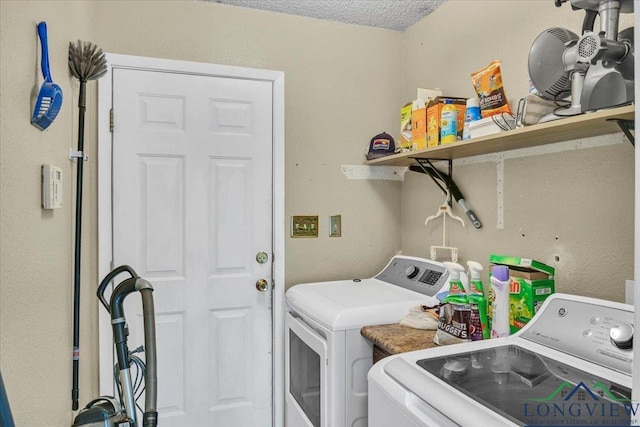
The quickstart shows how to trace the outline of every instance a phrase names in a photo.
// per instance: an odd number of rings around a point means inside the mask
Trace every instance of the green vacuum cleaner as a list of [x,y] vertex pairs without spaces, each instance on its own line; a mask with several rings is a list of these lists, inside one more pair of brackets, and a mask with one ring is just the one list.
[[[100,301],[110,314],[117,362],[114,375],[118,390],[119,397],[103,396],[92,401],[78,413],[71,427],[156,427],[158,415],[156,410],[157,398],[157,367],[153,286],[146,280],[139,277],[131,267],[124,265],[113,270],[103,279],[98,288],[97,295]],[[124,312],[124,299],[133,292],[141,292],[144,327],[144,350],[146,362],[143,368],[144,376],[145,406],[141,421],[137,420],[135,393],[130,371],[139,359],[130,352],[127,345],[128,329]],[[108,302],[103,294],[114,278],[122,273],[128,273],[131,277],[123,281],[115,287]]]

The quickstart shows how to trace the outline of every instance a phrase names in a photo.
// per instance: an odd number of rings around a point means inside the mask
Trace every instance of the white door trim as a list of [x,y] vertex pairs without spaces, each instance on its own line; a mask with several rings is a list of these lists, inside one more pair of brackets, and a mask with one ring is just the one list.
[[[218,77],[271,81],[273,86],[273,288],[272,292],[273,342],[273,427],[279,427],[284,425],[284,264],[285,255],[284,248],[285,225],[284,202],[284,111],[284,72],[222,65],[163,59],[114,54],[105,54],[108,65],[107,74],[99,80],[98,87],[98,266],[99,281],[111,271],[113,254],[112,241],[112,198],[111,175],[112,157],[112,137],[109,113],[112,103],[113,68],[121,68],[160,71]],[[99,355],[111,353],[113,344],[110,337],[99,336]],[[99,305],[99,330],[109,330],[111,326],[109,316]],[[100,395],[113,394],[113,382],[109,381],[99,381]],[[100,365],[99,378],[112,378],[112,370],[104,363]]]

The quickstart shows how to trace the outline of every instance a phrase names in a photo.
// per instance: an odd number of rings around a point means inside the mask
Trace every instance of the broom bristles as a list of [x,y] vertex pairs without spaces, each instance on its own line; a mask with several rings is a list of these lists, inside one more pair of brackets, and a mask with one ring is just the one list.
[[97,79],[103,76],[107,71],[107,63],[103,51],[90,42],[83,42],[78,40],[76,44],[69,42],[69,67],[73,76],[82,81],[87,81]]

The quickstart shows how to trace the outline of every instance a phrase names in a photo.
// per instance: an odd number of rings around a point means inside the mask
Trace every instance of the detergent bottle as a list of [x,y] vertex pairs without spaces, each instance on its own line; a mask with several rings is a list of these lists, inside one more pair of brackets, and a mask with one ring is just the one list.
[[510,333],[509,322],[509,295],[510,287],[509,270],[508,266],[500,265],[495,265],[492,269],[491,284],[492,290],[493,308],[491,330],[491,338],[507,337]]
[[490,339],[490,329],[488,324],[487,311],[487,302],[484,293],[483,285],[481,279],[481,273],[484,269],[480,263],[473,261],[468,261],[467,265],[469,269],[469,292],[468,299],[471,306],[471,320],[474,330],[470,332],[470,336],[473,341],[477,340]]
[[456,142],[457,138],[457,121],[458,111],[451,99],[447,99],[443,108],[442,107],[440,126],[441,131],[440,144],[443,145]]
[[445,298],[445,302],[455,301],[457,303],[468,303],[468,300],[465,288],[461,280],[461,276],[464,272],[464,267],[457,263],[453,262],[443,262],[444,267],[449,271],[449,295]]

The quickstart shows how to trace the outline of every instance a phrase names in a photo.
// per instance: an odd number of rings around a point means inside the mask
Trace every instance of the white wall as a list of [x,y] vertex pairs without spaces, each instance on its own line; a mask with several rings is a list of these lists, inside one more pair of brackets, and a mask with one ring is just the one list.
[[[92,5],[84,2],[34,2],[2,1],[0,8],[0,366],[18,426],[52,426],[71,425],[72,316],[73,202],[71,195],[74,169],[68,159],[68,150],[77,142],[77,84],[70,78],[67,64],[68,42],[80,38],[92,38],[91,25],[87,18]],[[91,229],[95,227],[95,201],[92,195],[92,185],[88,185],[84,206],[87,213],[84,218],[82,285],[83,317],[81,332],[81,369],[83,401],[87,400],[97,385],[92,374],[96,367],[97,347],[92,337],[97,329],[95,316],[89,314],[94,303],[95,263],[96,250],[92,242]],[[32,111],[30,98],[40,73],[36,24],[45,19],[48,27],[52,79],[61,86],[64,96],[62,109],[53,124],[44,133],[29,124]],[[54,211],[40,210],[40,168],[43,163],[51,163],[62,168],[64,177],[63,207]],[[86,184],[91,181],[95,163],[89,162]],[[95,121],[89,112],[87,128],[95,127]]]
[[[69,76],[67,65],[68,42],[80,39],[94,42],[106,52],[282,70],[285,74],[286,114],[286,215],[319,214],[321,236],[316,239],[286,239],[286,277],[288,285],[307,281],[372,276],[400,246],[400,182],[350,181],[341,172],[341,164],[362,164],[370,137],[395,126],[401,97],[401,33],[194,1],[1,1],[0,6],[0,91],[2,102],[0,109],[0,227],[0,364],[18,426],[58,426],[71,424],[72,274],[73,170],[67,149],[76,145],[78,83]],[[97,395],[97,282],[97,210],[96,83],[89,83],[85,150],[91,158],[85,165],[82,274],[81,405]],[[29,98],[38,72],[36,25],[41,19],[48,21],[53,79],[63,88],[65,98],[62,111],[47,132],[41,132],[29,124],[31,109]],[[51,213],[40,210],[40,165],[48,162],[64,168],[64,207]],[[328,216],[341,213],[343,230],[341,238],[328,238]]]
[[[557,291],[624,301],[624,280],[633,278],[634,149],[621,133],[614,135],[555,144],[538,149],[504,153],[504,229],[498,229],[498,165],[495,156],[483,156],[454,162],[454,179],[484,225],[480,230],[448,222],[449,245],[460,247],[460,261],[475,260],[487,266],[490,253],[537,259],[555,267]],[[527,64],[529,48],[539,33],[553,26],[565,27],[579,34],[584,12],[572,11],[568,3],[558,9],[550,1],[465,1],[451,0],[404,33],[403,67],[406,71],[403,92],[405,100],[415,96],[415,87],[440,87],[445,95],[469,97],[474,95],[470,74],[497,59],[501,60],[504,86],[514,112],[519,98],[529,91]],[[403,251],[409,255],[428,256],[430,245],[440,245],[442,237],[441,223],[431,223],[425,227],[424,219],[435,212],[445,198],[427,176],[409,172],[403,185]],[[620,30],[633,24],[633,14],[624,14]],[[459,206],[454,203],[454,213],[466,218]],[[575,149],[581,146],[594,147],[586,149]]]
[[[58,426],[71,424],[71,363],[73,168],[66,155],[76,141],[78,84],[67,74],[67,42],[79,39],[93,41],[107,52],[283,70],[286,76],[286,214],[319,214],[321,238],[286,240],[286,283],[373,275],[397,249],[423,257],[440,230],[427,230],[422,223],[442,200],[427,178],[410,174],[405,182],[348,181],[339,170],[342,164],[362,164],[369,138],[384,130],[396,132],[400,105],[414,97],[415,87],[440,87],[449,94],[471,96],[468,74],[497,58],[502,59],[507,95],[516,98],[528,89],[523,59],[534,36],[552,22],[577,28],[582,18],[575,12],[547,7],[552,1],[452,1],[404,33],[369,28],[192,1],[0,1],[0,364],[18,426]],[[451,237],[463,249],[462,258],[484,261],[490,252],[508,252],[532,257],[559,267],[558,289],[621,299],[622,279],[632,276],[633,230],[633,157],[630,146],[618,135],[607,139],[613,146],[506,161],[505,230],[495,230],[495,163],[481,163],[455,168],[454,177],[485,224],[484,230],[456,230]],[[81,403],[97,395],[97,270],[96,90],[93,82],[89,88],[86,149],[91,159],[86,163],[83,256]],[[30,126],[30,95],[38,74],[35,25],[42,19],[48,21],[53,78],[66,94],[63,108],[53,125],[44,133]],[[48,162],[63,167],[65,200],[63,208],[51,213],[40,210],[40,165]],[[328,238],[327,218],[342,213],[343,238]],[[458,24],[464,27],[446,34],[455,51],[442,51],[440,34]],[[562,207],[555,212],[543,214],[538,206]],[[472,25],[483,26],[483,32],[468,30]],[[537,189],[526,190],[528,183],[537,182]]]

